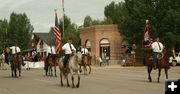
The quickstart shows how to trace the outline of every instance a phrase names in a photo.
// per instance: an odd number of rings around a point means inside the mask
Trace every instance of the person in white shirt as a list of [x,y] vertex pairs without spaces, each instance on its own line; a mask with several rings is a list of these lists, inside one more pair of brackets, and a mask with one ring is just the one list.
[[10,48],[12,52],[11,51],[12,55],[14,55],[21,52],[20,48],[16,45],[18,44],[16,42],[15,45],[11,47]]
[[74,55],[72,54],[76,52],[76,50],[72,43],[72,39],[70,38],[68,38],[67,43],[62,46],[62,50],[66,51],[65,52],[64,66],[64,68],[66,68],[68,61],[71,55]]
[[81,47],[81,52],[83,56],[86,56],[88,54],[88,50],[85,46],[84,44],[82,49]]
[[53,59],[53,63],[55,63],[56,57],[56,51],[54,45],[53,47],[51,43],[50,45],[47,49],[48,55],[45,62],[48,62],[46,61],[50,58],[48,57],[52,57]]
[[[16,42],[15,45],[11,47],[10,46],[11,52],[11,57],[10,61],[12,62],[14,55],[17,55],[15,54],[19,55],[21,51],[19,46],[18,46]],[[22,62],[23,67],[25,64],[26,63]],[[22,60],[23,61],[23,57]]]
[[159,41],[159,37],[156,37],[156,41],[152,43],[152,47],[153,53],[152,52],[153,57],[154,69],[156,69],[157,62],[157,58],[158,54],[161,54],[164,48],[163,44]]

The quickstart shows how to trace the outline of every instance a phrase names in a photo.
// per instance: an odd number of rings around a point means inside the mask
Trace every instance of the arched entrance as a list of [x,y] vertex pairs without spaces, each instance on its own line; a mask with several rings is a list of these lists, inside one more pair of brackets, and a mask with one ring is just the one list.
[[103,39],[101,40],[100,41],[100,57],[104,59],[110,59],[110,43],[108,39]]
[[91,43],[89,39],[88,38],[85,42],[85,45],[89,52],[90,50],[91,52]]

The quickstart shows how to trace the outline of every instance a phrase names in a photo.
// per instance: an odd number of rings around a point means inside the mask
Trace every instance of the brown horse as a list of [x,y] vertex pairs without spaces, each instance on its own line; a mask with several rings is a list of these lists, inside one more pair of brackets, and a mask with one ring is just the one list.
[[45,64],[45,68],[46,76],[49,75],[49,76],[53,76],[53,67],[54,69],[54,73],[55,77],[57,77],[56,72],[56,66],[58,66],[58,65],[57,61],[56,63],[57,59],[56,55],[54,59],[51,54],[47,60],[48,61],[44,63],[47,63]]
[[17,77],[17,69],[19,72],[19,76],[21,76],[21,65],[23,61],[22,56],[21,54],[15,54],[12,59],[11,65],[12,77],[15,77],[13,76]]
[[90,54],[85,55],[87,56],[82,56],[82,60],[80,66],[80,70],[82,65],[83,67],[84,74],[87,74],[87,67],[89,67],[89,75],[91,72],[91,60],[92,56],[91,58]]
[[[166,75],[166,79],[168,79],[168,75],[169,63],[169,57],[172,56],[173,56],[173,52],[172,49],[164,49],[162,55],[162,57],[158,58],[157,63],[158,73],[158,77],[157,82],[159,83],[160,76],[161,74],[161,70],[164,69]],[[148,76],[149,82],[152,82],[151,73],[152,70],[154,66],[153,63],[153,59],[151,55],[150,54],[146,54],[148,55],[145,55],[143,59],[143,63],[147,66]]]

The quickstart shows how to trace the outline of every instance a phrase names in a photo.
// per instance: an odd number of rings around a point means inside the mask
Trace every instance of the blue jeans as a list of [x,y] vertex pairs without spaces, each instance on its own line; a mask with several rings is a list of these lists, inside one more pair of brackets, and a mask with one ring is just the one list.
[[157,52],[153,52],[152,56],[153,54],[153,65],[155,66],[157,63],[158,62],[157,59],[158,54],[161,54]]

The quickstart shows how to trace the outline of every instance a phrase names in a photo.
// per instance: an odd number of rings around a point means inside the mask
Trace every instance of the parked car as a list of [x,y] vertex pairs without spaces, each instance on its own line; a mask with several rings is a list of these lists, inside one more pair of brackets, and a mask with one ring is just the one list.
[[173,57],[170,57],[169,59],[169,63],[173,66],[177,66],[175,65],[180,64],[180,53],[178,53],[173,60]]

